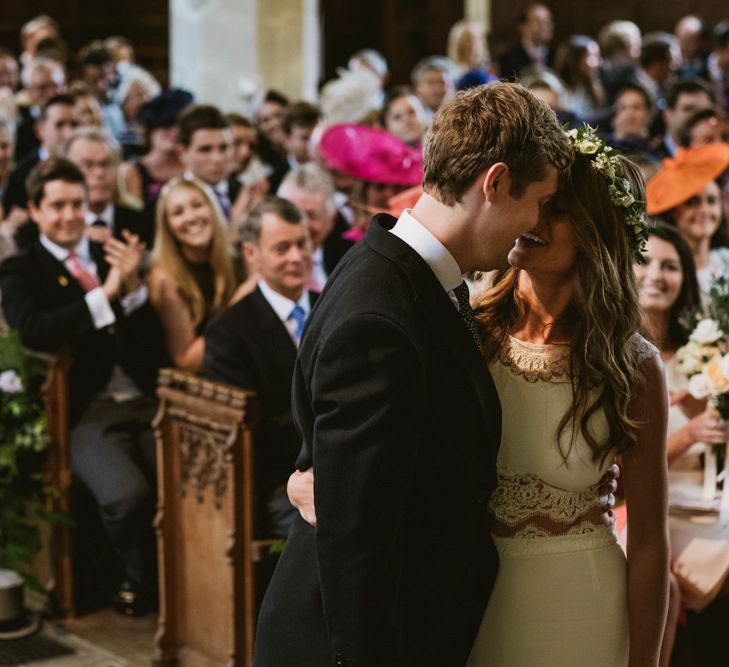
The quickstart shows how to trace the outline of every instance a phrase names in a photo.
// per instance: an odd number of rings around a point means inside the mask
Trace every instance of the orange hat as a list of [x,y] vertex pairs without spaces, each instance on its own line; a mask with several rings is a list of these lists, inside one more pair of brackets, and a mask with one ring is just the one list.
[[729,165],[729,143],[718,142],[695,148],[678,148],[675,157],[664,159],[662,169],[647,182],[646,190],[647,200],[647,213],[650,215],[662,213],[676,207],[702,191],[706,185],[717,178]]

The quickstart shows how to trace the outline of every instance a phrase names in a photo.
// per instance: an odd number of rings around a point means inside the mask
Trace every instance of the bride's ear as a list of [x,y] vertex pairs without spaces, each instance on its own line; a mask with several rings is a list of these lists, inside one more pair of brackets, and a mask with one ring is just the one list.
[[502,196],[509,193],[511,182],[510,174],[508,164],[501,162],[497,162],[486,170],[482,188],[484,198],[489,202],[493,202],[498,196]]

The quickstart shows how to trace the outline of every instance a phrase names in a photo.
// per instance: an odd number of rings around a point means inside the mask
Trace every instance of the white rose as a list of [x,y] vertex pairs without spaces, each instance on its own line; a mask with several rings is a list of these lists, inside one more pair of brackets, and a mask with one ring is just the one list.
[[584,139],[577,144],[578,151],[584,154],[593,154],[597,152],[598,148],[598,144],[595,142],[588,139]]
[[690,394],[697,399],[703,399],[708,397],[710,393],[708,382],[706,378],[703,374],[698,374],[692,376],[689,380],[688,389]]
[[0,373],[0,391],[13,394],[21,393],[24,389],[20,378],[14,370],[8,370]]
[[716,321],[711,319],[703,319],[698,324],[690,336],[690,340],[702,344],[708,344],[716,342],[724,335]]

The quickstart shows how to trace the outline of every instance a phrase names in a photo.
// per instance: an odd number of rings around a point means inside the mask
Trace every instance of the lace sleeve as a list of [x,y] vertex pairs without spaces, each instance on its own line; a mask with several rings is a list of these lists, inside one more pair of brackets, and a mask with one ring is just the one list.
[[638,333],[634,333],[628,341],[627,349],[636,355],[638,362],[641,363],[650,358],[659,354],[658,348]]

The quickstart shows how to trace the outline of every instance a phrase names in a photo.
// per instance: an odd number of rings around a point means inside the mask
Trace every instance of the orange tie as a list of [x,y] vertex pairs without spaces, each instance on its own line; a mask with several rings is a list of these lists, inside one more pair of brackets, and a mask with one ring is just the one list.
[[100,283],[98,277],[95,276],[86,271],[82,266],[75,252],[71,251],[69,254],[65,263],[66,267],[74,278],[75,278],[85,292],[87,292],[99,286]]

